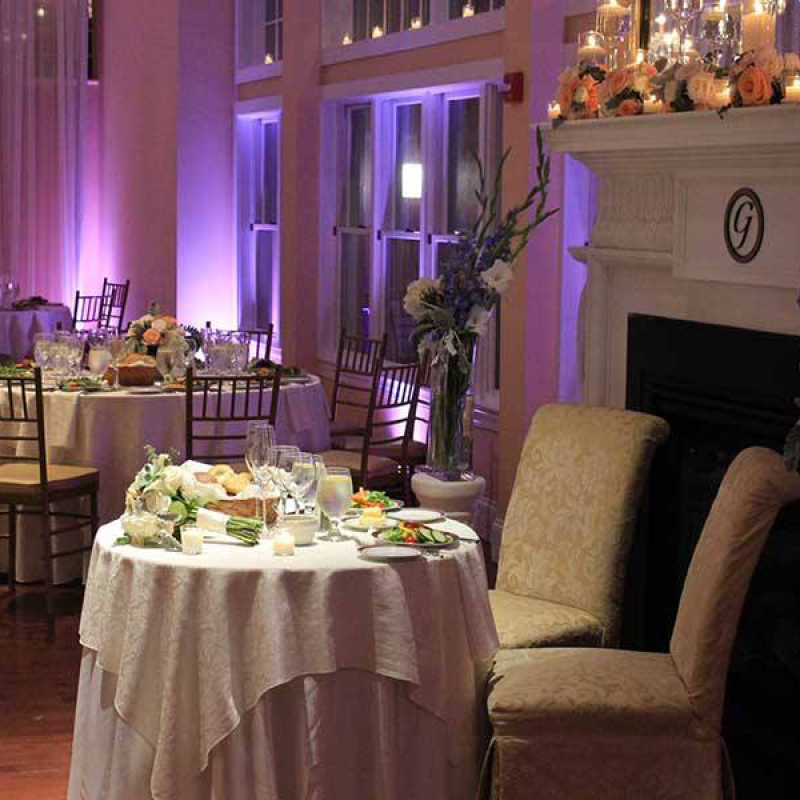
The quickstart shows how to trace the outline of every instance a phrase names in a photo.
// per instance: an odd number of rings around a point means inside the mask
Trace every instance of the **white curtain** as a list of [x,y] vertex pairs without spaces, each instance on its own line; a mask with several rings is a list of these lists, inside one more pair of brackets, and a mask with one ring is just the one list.
[[87,76],[88,42],[87,0],[0,0],[0,272],[20,279],[22,296],[36,294],[71,304],[77,283],[80,245],[82,134]]

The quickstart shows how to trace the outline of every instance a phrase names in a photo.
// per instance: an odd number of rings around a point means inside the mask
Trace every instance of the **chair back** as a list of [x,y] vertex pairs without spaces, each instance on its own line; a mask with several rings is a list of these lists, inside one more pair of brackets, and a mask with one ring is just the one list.
[[362,449],[361,474],[366,486],[368,482],[368,458],[372,447],[401,443],[401,463],[406,463],[409,443],[412,441],[422,380],[425,368],[421,362],[410,364],[384,366],[377,374],[370,400]]
[[274,327],[271,322],[267,328],[259,329],[240,329],[240,333],[247,334],[250,338],[250,356],[251,360],[270,359],[274,331]]
[[374,382],[383,365],[387,343],[386,333],[380,340],[348,335],[342,328],[338,347],[336,368],[331,400],[331,420],[335,420],[340,406],[344,406],[363,409],[367,414],[374,389]]
[[742,609],[753,573],[775,518],[784,505],[800,500],[800,477],[795,471],[788,471],[779,455],[764,448],[750,448],[740,453],[727,470],[693,555],[684,585],[670,647],[670,651],[698,718],[712,733],[720,730],[729,661]]
[[76,291],[72,321],[73,330],[77,330],[80,327],[92,327],[96,328],[105,326],[105,320],[107,316],[107,302],[104,295],[82,295],[80,291]]
[[114,283],[104,278],[102,293],[103,302],[102,315],[102,327],[115,329],[119,333],[123,333],[124,314],[131,280],[127,280],[123,283]]
[[[251,421],[263,421],[275,426],[277,418],[281,380],[281,368],[277,367],[273,379],[254,375],[234,376],[210,375],[196,375],[192,368],[187,369],[186,384],[186,459],[198,458],[211,462],[218,461],[243,460],[246,446],[247,423]],[[198,453],[198,447],[204,451]]]
[[536,412],[524,444],[505,520],[497,580],[498,589],[581,609],[597,617],[603,625],[605,647],[618,642],[627,558],[634,533],[635,523],[654,452],[670,433],[667,423],[659,417],[618,409],[546,404]]
[[40,485],[47,487],[47,472],[45,428],[41,368],[35,367],[32,377],[0,377],[0,443],[2,447],[1,462],[17,462],[38,463],[40,468]]

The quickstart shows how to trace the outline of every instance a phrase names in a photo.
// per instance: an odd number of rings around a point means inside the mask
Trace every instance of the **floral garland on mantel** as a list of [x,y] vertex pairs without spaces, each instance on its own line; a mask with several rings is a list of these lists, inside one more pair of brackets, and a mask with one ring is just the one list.
[[560,76],[555,100],[550,115],[554,125],[570,120],[581,120],[602,117],[622,117],[653,113],[687,112],[697,110],[715,110],[722,113],[731,107],[763,106],[780,103],[784,100],[783,73],[800,73],[800,58],[796,53],[778,54],[773,47],[767,46],[741,54],[729,69],[721,69],[701,60],[683,64],[669,64],[665,61],[654,64],[640,63],[609,71],[603,66],[582,63],[564,70]]

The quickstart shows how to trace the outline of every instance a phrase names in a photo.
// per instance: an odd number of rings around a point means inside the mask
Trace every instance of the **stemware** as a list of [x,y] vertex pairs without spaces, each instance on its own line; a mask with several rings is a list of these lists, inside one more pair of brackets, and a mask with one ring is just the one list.
[[342,518],[352,503],[353,488],[351,474],[349,469],[340,467],[326,467],[324,476],[320,480],[317,493],[317,501],[322,511],[328,516],[332,523],[330,534],[326,537],[328,541],[336,542],[345,540],[340,531],[340,524]]
[[296,510],[300,513],[304,513],[305,507],[302,499],[316,479],[316,469],[313,455],[305,452],[299,452],[292,465],[291,484],[292,493],[295,499]]
[[311,482],[304,492],[299,495],[299,499],[302,504],[303,509],[308,510],[313,514],[317,514],[317,493],[319,481],[324,473],[325,467],[323,457],[316,454],[312,454],[313,470],[313,476]]
[[245,448],[245,463],[252,476],[261,496],[263,529],[265,533],[268,529],[266,510],[267,506],[267,494],[271,481],[271,473],[275,465],[275,435],[273,426],[268,423],[257,421],[251,421],[248,426]]
[[125,338],[118,334],[112,333],[108,338],[108,345],[112,361],[111,361],[114,371],[114,383],[113,387],[116,391],[120,389],[119,375],[120,367],[120,363],[125,355],[127,350],[127,343]]
[[34,339],[34,359],[36,363],[45,373],[49,373],[53,366],[53,361],[55,338],[54,334],[45,332],[35,334]]
[[55,350],[57,362],[56,366],[58,371],[68,377],[76,377],[80,372],[84,351],[84,342],[76,333],[69,331],[57,331],[55,335]]
[[293,478],[292,473],[295,460],[300,456],[300,449],[294,446],[284,445],[279,445],[275,447],[276,459],[274,473],[274,478],[280,492],[281,498],[281,504],[284,514],[288,513],[288,500],[291,499],[293,484]]
[[101,329],[96,331],[91,332],[88,337],[89,350],[88,359],[88,367],[90,372],[98,378],[102,378],[112,361],[111,353],[108,341],[108,331]]

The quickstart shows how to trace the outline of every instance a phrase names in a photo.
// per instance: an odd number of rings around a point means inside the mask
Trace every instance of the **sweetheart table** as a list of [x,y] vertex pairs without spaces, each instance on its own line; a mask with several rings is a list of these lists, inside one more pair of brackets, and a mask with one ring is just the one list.
[[[335,543],[319,541],[289,557],[273,556],[270,541],[251,548],[207,541],[200,556],[113,544],[122,527],[115,521],[100,530],[92,554],[80,628],[82,656],[68,798],[72,800],[362,800],[460,800],[473,797],[485,741],[482,710],[485,669],[498,646],[479,543],[460,541],[442,557],[386,563],[366,561],[354,541]],[[447,530],[457,535],[473,534],[465,525],[449,521]]]
[[[163,453],[173,448],[183,452],[185,441],[185,393],[140,394],[124,390],[119,392],[88,393],[48,392],[43,396],[49,462],[55,464],[71,464],[97,467],[100,471],[99,509],[101,522],[107,522],[119,516],[123,509],[125,491],[145,461],[145,445],[150,444]],[[288,384],[281,387],[275,434],[281,444],[295,444],[303,449],[319,452],[329,448],[328,414],[325,393],[319,377],[312,376],[309,383]],[[40,540],[34,519],[21,517],[17,554],[17,578],[23,582],[39,580],[43,577]],[[63,582],[83,575],[82,555],[55,560],[56,582]],[[79,545],[78,534],[72,540],[70,534],[60,537],[58,544],[62,549],[71,549]],[[5,569],[6,549],[0,548],[0,569]]]

